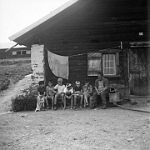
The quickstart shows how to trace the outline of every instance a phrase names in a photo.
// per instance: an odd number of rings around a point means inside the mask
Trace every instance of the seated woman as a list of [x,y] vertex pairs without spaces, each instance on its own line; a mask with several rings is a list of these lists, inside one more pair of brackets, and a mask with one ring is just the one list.
[[64,108],[62,109],[66,109],[66,102],[67,98],[69,100],[71,100],[71,110],[73,107],[73,89],[70,83],[67,83],[66,88],[65,86],[64,92],[65,96],[64,94],[64,101],[63,99],[64,104]]

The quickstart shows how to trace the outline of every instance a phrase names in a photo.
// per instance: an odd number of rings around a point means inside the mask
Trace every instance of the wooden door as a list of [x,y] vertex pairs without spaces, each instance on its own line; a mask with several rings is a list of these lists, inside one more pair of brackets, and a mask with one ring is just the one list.
[[148,62],[148,49],[146,48],[133,48],[135,49],[131,49],[129,53],[129,65],[130,81],[130,94],[133,95],[148,95],[149,90],[148,87],[149,78],[149,74],[148,67],[149,69]]

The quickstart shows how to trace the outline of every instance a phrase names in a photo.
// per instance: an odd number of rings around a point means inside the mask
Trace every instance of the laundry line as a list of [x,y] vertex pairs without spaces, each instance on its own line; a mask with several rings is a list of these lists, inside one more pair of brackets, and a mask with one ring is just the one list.
[[[75,57],[85,55],[89,53],[100,52],[102,52],[108,50],[115,49],[116,48],[120,48],[120,46],[113,46],[115,47],[111,47],[99,50],[89,52],[77,54],[75,55],[69,55],[65,57]],[[45,47],[46,50],[52,52],[46,48]]]

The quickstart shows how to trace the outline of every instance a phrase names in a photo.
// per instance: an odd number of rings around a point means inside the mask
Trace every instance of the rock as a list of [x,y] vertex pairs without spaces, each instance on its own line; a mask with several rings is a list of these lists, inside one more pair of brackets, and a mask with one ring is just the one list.
[[126,139],[128,142],[130,142],[134,140],[133,138],[130,138]]
[[26,117],[28,115],[26,114],[23,114],[19,116],[23,117]]

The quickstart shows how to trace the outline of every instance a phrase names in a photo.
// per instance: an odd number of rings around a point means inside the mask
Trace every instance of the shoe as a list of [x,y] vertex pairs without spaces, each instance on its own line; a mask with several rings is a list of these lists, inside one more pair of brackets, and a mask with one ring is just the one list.
[[106,109],[107,108],[106,105],[103,105],[102,109]]
[[76,106],[74,106],[74,109],[76,109]]
[[67,109],[65,108],[67,107],[63,107],[63,110]]
[[56,106],[54,106],[54,110],[56,110]]
[[71,107],[70,109],[72,110],[74,108]]

